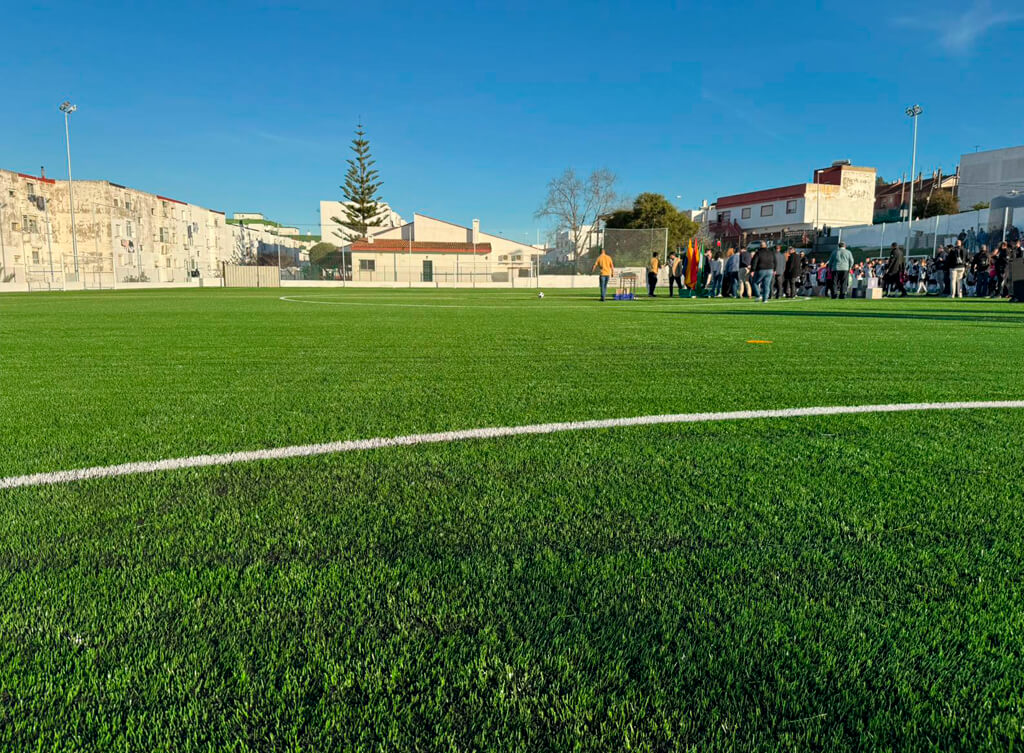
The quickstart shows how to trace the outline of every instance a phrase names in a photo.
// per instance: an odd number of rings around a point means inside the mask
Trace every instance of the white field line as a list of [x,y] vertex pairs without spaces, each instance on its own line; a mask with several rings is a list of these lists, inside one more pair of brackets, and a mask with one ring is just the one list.
[[[455,309],[514,309],[521,310],[528,304],[526,299],[514,305],[490,304],[486,303],[474,304],[445,304],[425,302],[416,303],[373,300],[307,300],[307,296],[299,297],[299,295],[281,295],[279,300],[286,302],[319,305],[385,307],[446,308]],[[667,306],[660,306],[658,310],[668,310],[686,302],[690,305],[709,306],[735,305],[744,306],[755,299],[745,299],[747,303],[741,303],[733,299],[679,299],[678,304],[675,298],[671,299],[665,298],[672,302]],[[536,303],[545,310],[585,309],[595,311],[603,308],[592,304],[599,302],[596,297],[589,303],[571,303],[567,304],[551,303]],[[645,303],[609,301],[608,309],[620,311],[639,311],[653,303],[645,299]],[[773,299],[772,303],[811,300],[805,296],[791,299]],[[446,298],[442,300],[459,300],[454,298]],[[635,304],[630,308],[629,303]]]
[[60,484],[78,481],[267,460],[314,456],[424,444],[433,444],[505,437],[667,424],[716,422],[751,419],[797,418],[801,417],[945,410],[998,409],[1024,409],[1024,400],[1005,401],[988,401],[835,406],[701,413],[672,414],[474,429],[334,442],[136,462],[0,478],[0,489]]

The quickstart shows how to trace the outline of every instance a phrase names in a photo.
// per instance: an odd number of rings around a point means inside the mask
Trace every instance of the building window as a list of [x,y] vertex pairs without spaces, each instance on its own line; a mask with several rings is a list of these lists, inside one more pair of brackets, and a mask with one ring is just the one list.
[[786,204],[786,214],[795,214],[797,211],[797,200],[788,200]]
[[727,223],[731,221],[731,210],[727,210],[718,213],[718,221],[721,223]]
[[113,204],[114,208],[119,208],[120,204],[119,200],[116,197],[113,201]]
[[367,259],[359,259],[359,270],[364,271],[375,272],[375,260]]
[[37,265],[40,261],[39,252],[34,250],[32,252],[32,263]]
[[121,227],[118,223],[114,226],[115,228],[115,235],[114,237],[120,238],[121,236]]
[[749,207],[741,209],[741,219],[749,219],[751,216],[751,210]]
[[775,205],[770,204],[762,205],[760,212],[761,217],[766,217],[773,216],[774,206]]
[[131,222],[126,222],[126,237],[130,239],[133,237],[133,230]]
[[159,240],[161,243],[165,243],[169,242],[170,235],[166,228],[162,227],[159,230]]
[[124,201],[124,206],[125,210],[131,210],[131,202],[127,200]]

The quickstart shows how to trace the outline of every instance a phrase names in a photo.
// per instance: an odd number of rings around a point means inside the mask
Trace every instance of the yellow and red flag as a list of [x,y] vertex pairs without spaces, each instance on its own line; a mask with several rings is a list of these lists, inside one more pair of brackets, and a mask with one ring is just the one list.
[[687,262],[685,283],[688,288],[695,289],[699,278],[699,268],[702,261],[698,245],[692,238],[688,243],[687,252]]

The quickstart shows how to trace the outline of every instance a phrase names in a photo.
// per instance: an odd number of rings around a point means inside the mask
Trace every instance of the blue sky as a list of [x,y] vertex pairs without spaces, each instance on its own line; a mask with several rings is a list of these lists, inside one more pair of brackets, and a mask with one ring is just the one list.
[[571,165],[583,173],[600,166],[616,172],[623,194],[657,190],[685,207],[716,196],[810,180],[813,169],[842,158],[877,168],[887,179],[910,170],[911,129],[903,109],[916,101],[926,109],[920,123],[918,169],[954,169],[961,152],[1024,144],[1019,50],[1024,39],[1024,8],[1007,2],[885,2],[562,3],[526,1],[500,8],[489,2],[355,4],[307,2],[203,3],[13,2],[4,11],[3,107],[0,111],[0,167],[36,174],[44,164],[50,177],[66,177],[63,124],[56,106],[66,97],[80,105],[71,126],[75,178],[106,179],[228,212],[254,211],[314,230],[321,198],[338,198],[353,127],[363,119],[385,184],[382,196],[407,218],[416,211],[466,224],[479,217],[485,230],[516,238],[536,238],[534,214],[549,179]]

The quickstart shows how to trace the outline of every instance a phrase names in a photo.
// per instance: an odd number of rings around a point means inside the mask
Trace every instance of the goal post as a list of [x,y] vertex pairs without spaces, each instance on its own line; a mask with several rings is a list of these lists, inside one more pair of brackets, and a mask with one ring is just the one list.
[[604,228],[604,249],[611,256],[616,268],[635,267],[644,267],[655,251],[663,261],[667,256],[668,228],[644,228],[640,229]]

